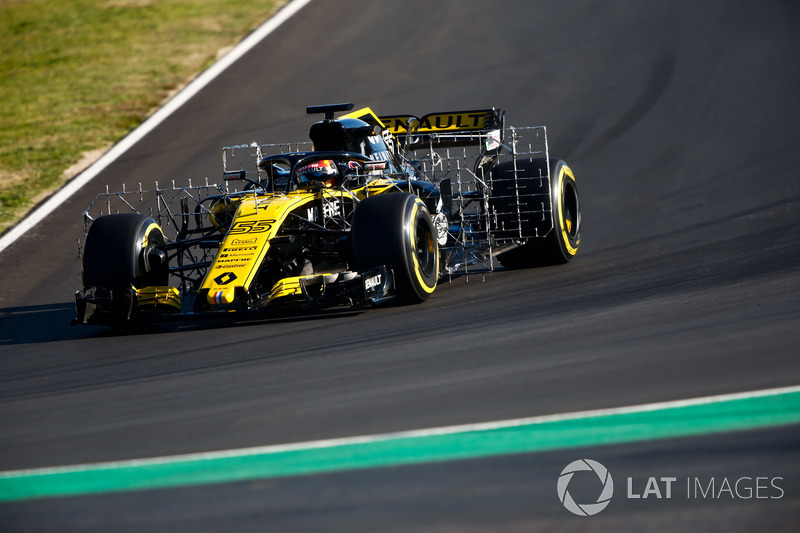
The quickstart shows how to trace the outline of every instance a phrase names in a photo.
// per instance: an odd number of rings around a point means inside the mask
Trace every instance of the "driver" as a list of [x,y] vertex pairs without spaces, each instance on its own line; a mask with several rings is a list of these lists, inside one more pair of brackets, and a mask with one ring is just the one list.
[[333,187],[338,185],[339,172],[333,160],[320,160],[300,167],[296,172],[299,187],[313,186],[318,183],[327,188]]

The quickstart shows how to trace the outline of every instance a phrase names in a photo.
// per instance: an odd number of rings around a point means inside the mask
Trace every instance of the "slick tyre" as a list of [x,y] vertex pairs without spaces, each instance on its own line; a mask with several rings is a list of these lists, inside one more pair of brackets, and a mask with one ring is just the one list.
[[[498,259],[503,266],[513,269],[561,264],[571,261],[577,253],[580,243],[580,230],[581,220],[579,196],[573,172],[563,160],[551,158],[549,171],[550,181],[548,189],[546,180],[541,181],[544,188],[540,191],[523,191],[527,194],[537,194],[548,199],[544,205],[549,219],[545,218],[546,226],[538,228],[539,234],[545,236],[537,238],[530,238],[524,245],[499,255]],[[547,160],[543,158],[536,158],[528,161],[517,161],[517,171],[519,175],[537,177],[547,175]],[[513,172],[513,162],[506,162],[495,167],[492,172],[493,177],[506,176]],[[508,198],[511,192],[501,190],[511,182],[499,180],[501,187],[500,192],[494,185],[492,194]],[[522,229],[530,234],[538,225],[533,221],[530,226]]]
[[137,214],[114,214],[98,218],[91,225],[85,241],[82,257],[84,288],[97,287],[128,287],[132,285],[137,288],[167,285],[169,275],[164,252],[160,249],[165,243],[164,233],[152,218]]
[[418,303],[427,299],[436,289],[439,271],[439,253],[436,232],[430,215],[423,201],[416,195],[404,193],[392,193],[367,198],[359,203],[354,214],[351,233],[351,247],[354,265],[360,270],[386,264],[393,270],[398,298],[404,303]]

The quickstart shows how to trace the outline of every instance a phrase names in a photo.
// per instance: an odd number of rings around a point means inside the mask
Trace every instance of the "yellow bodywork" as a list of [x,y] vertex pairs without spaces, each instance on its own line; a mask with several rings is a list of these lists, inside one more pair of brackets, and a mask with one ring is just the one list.
[[205,293],[208,303],[214,305],[232,303],[237,288],[247,289],[252,283],[269,248],[269,240],[274,237],[288,214],[293,210],[316,199],[312,193],[293,193],[285,195],[258,196],[248,197],[241,201],[232,224],[220,246],[219,251],[201,286],[201,293]]
[[302,295],[301,282],[302,277],[290,277],[279,281],[272,287],[270,295],[270,300],[292,296],[298,296]]
[[[212,306],[233,304],[237,294],[248,292],[270,247],[270,240],[274,238],[290,213],[308,204],[313,204],[323,196],[328,201],[346,197],[361,200],[369,196],[382,193],[394,186],[393,181],[378,179],[354,191],[335,189],[307,190],[247,197],[241,200],[232,223],[202,284],[198,294]],[[270,299],[299,294],[299,278],[287,278],[278,282],[272,290]]]
[[181,311],[181,299],[180,292],[177,288],[169,286],[150,286],[139,289],[135,289],[136,298],[139,307],[161,307],[166,306],[172,308],[176,311]]
[[386,127],[382,120],[373,112],[371,108],[365,107],[366,108],[359,109],[339,118],[354,118],[362,120],[368,123],[368,124],[379,125],[382,127]]
[[292,277],[282,279],[275,283],[271,290],[270,297],[270,301],[288,297],[304,297],[303,286],[303,282],[315,282],[319,284],[324,284],[326,277],[336,275],[332,273],[323,273],[304,276]]

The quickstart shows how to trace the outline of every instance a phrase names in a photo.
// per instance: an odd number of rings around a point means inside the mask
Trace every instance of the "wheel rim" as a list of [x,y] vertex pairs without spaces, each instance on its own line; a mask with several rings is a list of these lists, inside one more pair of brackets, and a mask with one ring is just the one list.
[[569,181],[565,181],[562,193],[562,213],[565,231],[570,240],[574,240],[577,236],[579,232],[580,222],[580,218],[577,193],[573,184]]
[[436,250],[432,233],[425,221],[421,218],[417,220],[415,235],[415,252],[420,271],[426,278],[435,275],[436,257],[435,258]]

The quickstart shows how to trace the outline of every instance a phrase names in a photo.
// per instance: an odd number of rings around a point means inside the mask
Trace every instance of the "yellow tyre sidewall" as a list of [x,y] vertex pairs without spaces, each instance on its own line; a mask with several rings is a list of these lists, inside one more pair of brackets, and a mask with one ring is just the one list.
[[416,198],[414,203],[409,221],[410,225],[409,236],[410,236],[411,256],[413,259],[412,269],[418,285],[424,291],[429,294],[433,293],[437,285],[439,267],[438,244],[435,239],[431,238],[429,244],[433,249],[430,251],[434,254],[435,262],[435,267],[433,281],[433,285],[428,285],[422,273],[418,258],[415,250],[416,240],[417,217],[419,216],[421,210],[427,213],[427,209],[422,200]]
[[[580,242],[580,237],[575,241],[574,246],[571,241],[564,217],[564,191],[565,181],[570,181],[575,187],[575,180],[573,172],[563,161],[558,167],[557,190],[557,211],[558,229],[561,242],[565,251],[570,257],[574,257],[577,253]],[[579,224],[578,219],[573,223]]]

